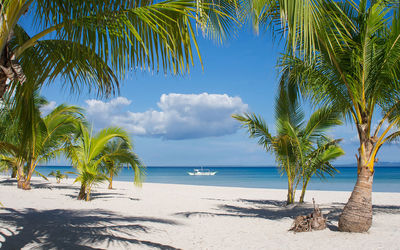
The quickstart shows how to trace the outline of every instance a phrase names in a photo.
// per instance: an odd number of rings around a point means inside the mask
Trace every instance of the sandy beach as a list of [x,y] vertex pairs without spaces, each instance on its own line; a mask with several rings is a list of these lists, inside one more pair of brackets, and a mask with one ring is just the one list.
[[[0,241],[3,249],[233,249],[400,249],[398,241],[400,234],[400,193],[373,193],[374,218],[372,227],[368,233],[356,234],[337,232],[338,215],[351,192],[321,191],[307,191],[306,204],[284,207],[286,190],[200,186],[145,183],[141,189],[128,182],[114,182],[114,190],[108,190],[105,183],[97,186],[93,191],[93,199],[89,202],[76,200],[79,189],[79,184],[72,184],[72,180],[64,180],[58,185],[53,178],[48,182],[37,178],[33,180],[32,191],[17,190],[15,181],[0,176],[0,202],[5,206],[0,211]],[[298,233],[288,232],[295,216],[311,212],[311,200],[314,196],[323,213],[328,217],[329,225],[326,230],[307,233]]]

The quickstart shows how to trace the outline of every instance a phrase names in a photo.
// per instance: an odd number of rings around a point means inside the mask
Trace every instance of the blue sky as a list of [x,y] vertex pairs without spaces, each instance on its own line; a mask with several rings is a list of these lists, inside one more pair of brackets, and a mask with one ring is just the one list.
[[[104,99],[96,99],[96,95],[84,92],[77,96],[70,93],[68,89],[61,88],[61,81],[57,81],[44,88],[41,93],[50,101],[49,108],[62,103],[76,104],[85,107],[95,129],[116,125],[126,128],[131,134],[134,141],[136,152],[148,166],[240,165],[244,166],[275,165],[274,157],[263,150],[254,139],[249,139],[246,132],[229,116],[233,113],[248,111],[262,115],[271,128],[274,123],[274,103],[279,71],[275,66],[282,48],[278,42],[273,42],[269,33],[256,36],[250,28],[240,32],[235,38],[230,38],[222,45],[217,45],[212,41],[200,38],[198,40],[204,65],[204,71],[197,59],[189,75],[177,76],[160,74],[156,75],[150,72],[130,72],[122,83],[120,95]],[[357,147],[356,131],[349,126],[343,125],[329,132],[334,138],[343,138],[342,146],[347,153],[335,163],[355,163],[355,154]],[[382,161],[398,161],[396,154],[400,147],[396,144],[382,148],[378,158]],[[62,159],[55,164],[65,164]]]

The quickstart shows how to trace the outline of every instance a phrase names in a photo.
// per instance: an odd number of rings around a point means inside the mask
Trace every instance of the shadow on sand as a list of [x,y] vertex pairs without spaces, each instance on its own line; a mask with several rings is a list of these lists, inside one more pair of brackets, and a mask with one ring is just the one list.
[[[79,187],[68,185],[61,183],[57,184],[50,182],[42,182],[45,180],[39,180],[33,179],[35,180],[31,180],[31,188],[34,189],[51,189],[49,190],[56,189],[63,189],[78,190],[79,192]],[[17,186],[17,180],[15,179],[5,179],[0,181],[0,185],[5,186]]]
[[[103,200],[107,199],[122,198],[130,199],[129,197],[124,194],[120,193],[112,192],[113,193],[97,192],[92,192],[90,196],[90,200],[103,199]],[[73,194],[66,194],[64,195],[73,199],[77,199],[79,191],[77,188],[77,192]],[[137,200],[139,200],[138,198]]]
[[131,244],[157,248],[160,249],[176,249],[174,247],[155,242],[140,240],[134,234],[139,232],[144,233],[148,233],[152,228],[140,224],[143,223],[150,223],[174,225],[178,225],[176,221],[154,218],[121,216],[112,212],[104,210],[83,211],[77,210],[63,210],[59,209],[42,211],[33,209],[27,209],[22,211],[6,208],[0,215],[0,236],[4,238],[1,248],[6,249],[20,249],[30,243],[37,243],[40,249],[97,249],[86,245],[91,245],[94,243],[102,243],[105,248],[109,248],[111,243],[121,249],[132,247]]
[[7,186],[11,186],[15,185],[16,187],[17,183],[17,180],[15,179],[11,179],[7,178],[9,179],[4,179],[0,181],[0,185]]
[[[236,201],[240,204],[236,205],[219,204],[216,208],[216,212],[185,212],[177,213],[174,215],[189,218],[193,216],[228,216],[252,218],[259,218],[271,220],[279,220],[285,218],[289,218],[293,219],[300,215],[310,214],[313,210],[313,206],[311,203],[297,204],[286,206],[285,201],[275,200],[249,200],[241,199]],[[325,218],[327,218],[327,226],[332,231],[339,231],[336,225],[339,217],[345,204],[343,203],[333,203],[328,205],[324,204],[320,205],[320,208],[323,213]],[[400,214],[400,206],[392,205],[373,205],[373,210],[374,214],[378,213],[395,214]]]
[[[78,186],[74,186],[61,183],[43,182],[42,180],[40,181],[36,180],[32,180],[31,183],[31,187],[32,189],[36,189],[65,190],[72,190],[76,192],[73,194],[65,194],[66,196],[71,198],[73,199],[77,199],[79,191],[80,188]],[[141,199],[133,198],[129,197],[124,194],[115,192],[115,188],[114,190],[109,190],[110,192],[109,193],[103,192],[99,192],[93,191],[91,195],[91,200],[100,199],[124,198],[136,201],[138,201]],[[0,181],[0,185],[7,186],[17,186],[17,182],[16,179],[5,179],[7,180],[2,180]]]

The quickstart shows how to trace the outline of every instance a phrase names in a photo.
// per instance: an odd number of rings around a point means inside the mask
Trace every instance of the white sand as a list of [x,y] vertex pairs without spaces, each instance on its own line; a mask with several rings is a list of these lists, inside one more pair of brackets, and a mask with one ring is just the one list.
[[0,241],[4,249],[51,249],[91,249],[95,248],[108,249],[242,249],[400,249],[400,193],[373,193],[374,213],[373,225],[368,233],[356,234],[337,232],[337,219],[343,205],[349,197],[350,192],[308,191],[305,199],[309,202],[313,196],[321,206],[323,213],[328,215],[330,225],[328,229],[306,233],[293,233],[288,231],[295,216],[308,213],[311,207],[310,203],[300,206],[284,207],[285,190],[157,184],[147,183],[140,189],[127,182],[114,182],[114,190],[108,190],[106,184],[99,185],[93,192],[93,200],[89,202],[75,200],[79,190],[78,184],[72,185],[72,180],[63,181],[58,185],[53,178],[50,183],[38,179],[33,180],[32,191],[17,190],[15,182],[11,182],[6,178],[0,176],[0,202],[6,207],[0,210]]

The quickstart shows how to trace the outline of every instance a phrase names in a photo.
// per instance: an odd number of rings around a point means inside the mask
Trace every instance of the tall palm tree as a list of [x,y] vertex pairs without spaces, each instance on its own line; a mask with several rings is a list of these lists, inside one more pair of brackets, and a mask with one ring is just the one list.
[[112,158],[112,153],[108,153],[104,152],[109,142],[115,138],[119,138],[124,141],[130,146],[130,139],[126,131],[120,128],[115,127],[111,127],[103,129],[94,135],[92,133],[85,125],[81,124],[79,133],[77,139],[69,142],[69,147],[66,148],[66,157],[71,160],[73,166],[76,170],[77,177],[75,181],[81,183],[80,191],[77,199],[89,201],[92,189],[95,184],[104,181],[106,178],[105,174],[101,172],[101,167],[108,159]]
[[[340,231],[361,232],[368,231],[372,223],[372,188],[374,173],[374,164],[377,160],[377,153],[384,143],[389,142],[397,138],[400,133],[397,128],[400,120],[400,107],[399,103],[400,89],[399,79],[400,67],[400,17],[395,5],[391,5],[390,1],[370,1],[362,0],[358,5],[348,2],[338,3],[339,9],[331,9],[333,15],[342,16],[343,26],[338,26],[330,20],[325,20],[320,29],[316,29],[316,34],[323,29],[325,36],[318,37],[320,45],[316,47],[317,53],[314,62],[306,62],[303,58],[286,55],[282,60],[283,70],[290,80],[288,84],[299,88],[304,94],[308,94],[315,103],[331,104],[347,116],[347,120],[355,125],[359,140],[359,146],[357,158],[357,181],[353,191],[339,219],[339,227]],[[372,119],[380,113],[379,122],[375,126]],[[334,35],[338,33],[342,33],[342,38]]]
[[143,164],[140,160],[138,156],[133,152],[131,145],[124,140],[118,138],[108,142],[102,153],[107,156],[104,162],[102,167],[102,171],[106,174],[109,184],[108,188],[112,189],[113,178],[118,175],[124,166],[131,167],[134,172],[134,183],[140,186],[144,175],[145,168]]
[[260,145],[266,149],[266,151],[271,152],[275,155],[275,159],[282,174],[287,174],[288,183],[287,204],[291,204],[294,203],[295,189],[295,184],[299,175],[300,170],[300,166],[297,164],[295,155],[294,148],[288,135],[282,132],[278,132],[274,137],[270,132],[264,120],[260,117],[254,114],[249,114],[239,115],[237,114],[232,116],[244,125],[243,126],[247,128],[251,138],[259,138],[258,143]]
[[[74,89],[79,92],[81,86],[85,84],[98,90],[99,94],[111,94],[119,87],[119,80],[128,70],[147,69],[158,72],[160,69],[177,74],[189,71],[189,64],[193,63],[192,46],[199,53],[192,22],[199,23],[205,34],[222,39],[228,34],[228,29],[236,23],[236,14],[241,2],[233,0],[221,1],[217,4],[209,0],[177,0],[155,1],[126,0],[94,1],[88,0],[66,1],[36,0],[7,0],[0,3],[0,99],[8,87],[8,83],[23,83],[30,78],[51,81],[59,75]],[[30,37],[19,24],[24,17],[34,24],[34,34]],[[37,56],[40,60],[40,68],[37,67]]]
[[[276,160],[282,172],[286,174],[288,179],[288,187],[287,204],[294,203],[297,186],[303,177],[308,182],[307,178],[311,178],[312,174],[305,174],[311,172],[310,167],[316,168],[320,171],[325,171],[324,164],[317,164],[312,161],[311,156],[314,152],[323,151],[321,147],[314,149],[318,142],[326,138],[325,131],[335,125],[341,124],[338,113],[331,110],[325,107],[319,109],[313,113],[307,123],[303,120],[305,116],[297,97],[290,89],[281,88],[278,96],[276,100],[275,110],[276,128],[277,133],[274,137],[270,132],[264,120],[255,114],[233,115],[233,117],[242,123],[243,127],[247,128],[251,138],[259,138],[258,143],[268,151],[273,152]],[[307,185],[303,185],[304,191]]]

